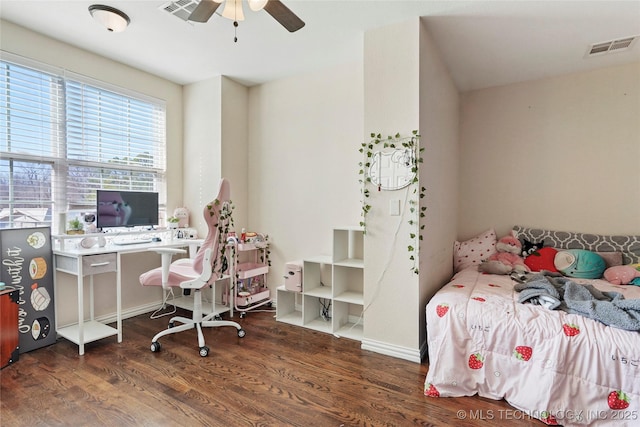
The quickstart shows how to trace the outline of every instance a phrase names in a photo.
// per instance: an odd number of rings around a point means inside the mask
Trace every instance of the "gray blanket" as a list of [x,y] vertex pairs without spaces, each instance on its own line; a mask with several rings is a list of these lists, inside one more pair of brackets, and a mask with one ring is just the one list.
[[626,330],[640,331],[640,299],[632,299],[626,300],[623,295],[617,292],[603,292],[592,286],[578,284],[565,277],[544,272],[516,277],[511,277],[520,282],[513,288],[520,293],[518,300],[521,303],[530,303],[543,305],[549,309],[557,309],[591,318],[610,326]]

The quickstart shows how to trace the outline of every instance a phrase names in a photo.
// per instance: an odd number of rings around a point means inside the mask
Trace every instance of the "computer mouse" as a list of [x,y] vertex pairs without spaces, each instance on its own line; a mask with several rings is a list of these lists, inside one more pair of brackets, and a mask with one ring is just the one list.
[[159,237],[153,237],[152,240],[154,242],[161,242],[161,238]]

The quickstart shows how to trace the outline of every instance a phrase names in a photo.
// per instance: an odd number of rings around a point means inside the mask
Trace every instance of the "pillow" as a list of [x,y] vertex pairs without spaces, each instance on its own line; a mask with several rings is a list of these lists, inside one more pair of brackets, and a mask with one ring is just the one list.
[[544,270],[556,273],[558,272],[554,264],[554,260],[556,255],[558,251],[554,248],[550,247],[543,247],[525,258],[524,263],[529,267],[531,271],[536,272]]
[[519,226],[513,226],[514,235],[521,240],[526,239],[533,241],[539,241],[544,240],[545,245],[561,249],[584,249],[596,252],[622,252],[622,265],[637,263],[640,262],[640,235],[602,235],[583,233],[568,232],[531,228]]
[[497,240],[495,231],[490,229],[485,232],[477,236],[463,242],[455,241],[454,246],[454,270],[456,273],[464,269],[471,267],[477,267],[481,262],[489,257],[496,252],[495,246]]
[[604,259],[607,268],[617,266],[623,265],[623,256],[622,252],[595,252]]
[[554,259],[554,264],[559,272],[566,276],[577,278],[590,279],[594,279],[601,278],[606,268],[605,260],[594,252],[581,249],[560,250],[556,255]]

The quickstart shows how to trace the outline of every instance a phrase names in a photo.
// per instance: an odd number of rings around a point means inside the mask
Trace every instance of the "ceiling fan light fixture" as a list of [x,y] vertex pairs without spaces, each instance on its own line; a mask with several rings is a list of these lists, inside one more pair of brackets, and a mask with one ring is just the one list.
[[228,19],[235,21],[243,21],[244,17],[242,4],[242,0],[226,0],[224,8],[222,14],[222,16]]
[[258,11],[262,10],[265,6],[267,4],[268,0],[248,0],[249,6],[252,11]]
[[111,32],[121,32],[126,29],[130,22],[130,18],[123,12],[110,6],[95,4],[88,7],[88,9],[93,18]]

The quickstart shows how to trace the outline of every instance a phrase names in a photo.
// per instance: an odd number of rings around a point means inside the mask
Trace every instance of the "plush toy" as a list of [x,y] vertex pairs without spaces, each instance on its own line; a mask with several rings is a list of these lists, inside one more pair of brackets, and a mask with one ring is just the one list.
[[481,263],[478,268],[481,272],[493,274],[509,274],[515,271],[526,272],[530,271],[529,267],[524,263],[524,259],[520,256],[522,249],[522,245],[518,239],[512,235],[508,235],[503,237],[497,242],[496,247],[497,252]]
[[173,216],[179,219],[178,226],[178,228],[185,228],[189,227],[189,212],[187,208],[185,207],[179,207],[174,210]]
[[564,249],[557,252],[554,261],[554,265],[559,272],[568,277],[588,279],[597,279],[602,277],[606,267],[606,263],[602,257],[596,253],[585,249]]
[[615,266],[607,268],[604,273],[604,279],[613,284],[618,285],[624,285],[633,283],[635,284],[636,280],[634,279],[640,278],[640,264],[636,264],[634,265],[627,265]]
[[539,242],[534,242],[524,239],[522,243],[522,249],[521,253],[522,257],[526,259],[529,255],[539,255],[538,251],[544,246],[544,240]]

